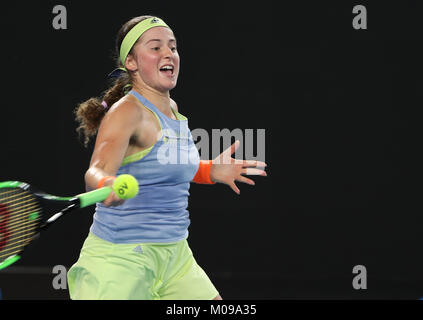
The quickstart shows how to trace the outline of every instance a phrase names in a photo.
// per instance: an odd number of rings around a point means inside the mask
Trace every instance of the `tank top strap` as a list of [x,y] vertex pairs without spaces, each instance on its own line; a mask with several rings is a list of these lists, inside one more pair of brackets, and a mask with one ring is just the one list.
[[155,114],[157,118],[159,118],[163,125],[164,123],[166,128],[168,126],[172,127],[174,126],[179,122],[183,122],[188,120],[185,116],[181,114],[173,108],[171,106],[172,113],[176,116],[176,120],[170,118],[166,115],[161,112],[155,105],[143,96],[134,90],[131,90],[129,93],[133,95],[146,107]]
[[134,95],[141,103],[149,109],[153,111],[153,112],[157,114],[160,112],[157,107],[143,96],[134,90],[132,90],[128,93]]
[[131,94],[135,96],[141,103],[146,108],[153,113],[157,120],[161,129],[162,131],[165,125],[166,128],[166,126],[160,116],[160,112],[157,107],[156,107],[148,100],[137,92],[133,90],[132,90],[127,94]]

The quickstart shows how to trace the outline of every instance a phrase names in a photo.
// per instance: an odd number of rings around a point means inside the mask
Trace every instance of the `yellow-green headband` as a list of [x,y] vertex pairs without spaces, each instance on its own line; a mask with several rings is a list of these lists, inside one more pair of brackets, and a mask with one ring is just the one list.
[[143,33],[150,29],[154,27],[165,27],[169,28],[169,26],[162,20],[156,17],[152,17],[144,20],[140,22],[131,29],[124,38],[121,45],[120,50],[120,59],[124,67],[125,65],[125,61],[127,56],[135,43]]

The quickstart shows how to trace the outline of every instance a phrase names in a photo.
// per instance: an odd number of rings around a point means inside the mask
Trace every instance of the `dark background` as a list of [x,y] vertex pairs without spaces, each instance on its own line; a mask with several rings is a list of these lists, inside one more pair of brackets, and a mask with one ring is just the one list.
[[[77,137],[73,111],[77,104],[107,89],[106,75],[115,67],[112,57],[115,36],[121,25],[132,17],[147,14],[160,16],[172,27],[178,40],[181,68],[178,85],[171,93],[181,113],[189,117],[189,128],[218,129],[266,129],[266,157],[268,177],[254,177],[256,187],[239,183],[240,197],[224,185],[191,185],[189,205],[191,220],[189,243],[199,264],[205,269],[224,299],[417,299],[423,296],[423,262],[421,250],[423,218],[418,203],[421,188],[417,181],[417,155],[421,146],[418,113],[422,96],[422,4],[417,1],[296,1],[292,4],[263,1],[211,1],[207,2],[147,1],[61,1],[3,2],[0,15],[2,76],[0,181],[11,180],[25,181],[47,192],[58,195],[72,195],[84,191],[84,174],[88,167],[93,145],[85,149]],[[67,290],[54,290],[52,268],[56,265],[70,266],[76,261],[92,221],[93,208],[87,208],[63,219],[41,237],[33,250],[27,252],[24,260],[0,273],[0,288],[3,299],[69,299]],[[352,7],[359,4],[367,6],[368,30],[354,30]],[[59,4],[67,6],[68,30],[54,30],[52,8]],[[352,268],[363,264],[367,269],[367,290],[354,290]]]

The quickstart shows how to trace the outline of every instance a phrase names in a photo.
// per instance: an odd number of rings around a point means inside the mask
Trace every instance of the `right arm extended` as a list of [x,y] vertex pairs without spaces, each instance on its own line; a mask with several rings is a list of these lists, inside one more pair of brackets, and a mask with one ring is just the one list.
[[[96,141],[89,168],[85,175],[86,191],[96,189],[98,184],[101,179],[107,176],[115,176],[117,171],[121,165],[123,159],[127,150],[131,136],[135,133],[136,127],[140,123],[142,114],[140,109],[135,104],[125,101],[119,101],[107,112],[102,121],[99,128]],[[109,196],[103,203],[107,206],[114,206],[119,205],[124,202],[112,192]],[[105,180],[104,186],[112,186],[114,178]]]

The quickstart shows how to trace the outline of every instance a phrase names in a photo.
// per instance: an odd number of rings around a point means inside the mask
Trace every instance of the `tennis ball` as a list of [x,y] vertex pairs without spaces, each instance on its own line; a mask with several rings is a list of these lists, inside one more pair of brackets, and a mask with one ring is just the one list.
[[116,178],[113,184],[113,189],[117,196],[121,198],[122,199],[129,199],[137,195],[137,194],[139,190],[138,181],[132,176],[128,174],[122,174]]

